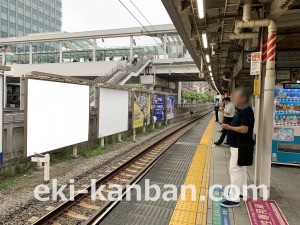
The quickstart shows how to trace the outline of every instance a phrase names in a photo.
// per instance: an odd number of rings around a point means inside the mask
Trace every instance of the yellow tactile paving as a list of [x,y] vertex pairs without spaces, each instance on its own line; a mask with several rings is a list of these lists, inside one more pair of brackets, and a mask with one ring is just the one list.
[[185,186],[190,185],[194,185],[196,189],[196,193],[195,200],[192,199],[192,193],[191,189],[186,188],[185,200],[183,200],[181,195],[180,195],[171,219],[170,225],[180,225],[184,224],[189,225],[206,225],[207,209],[208,196],[209,174],[211,154],[211,146],[213,138],[214,128],[214,122],[215,118],[213,117],[209,123],[201,139],[191,164],[184,183]]

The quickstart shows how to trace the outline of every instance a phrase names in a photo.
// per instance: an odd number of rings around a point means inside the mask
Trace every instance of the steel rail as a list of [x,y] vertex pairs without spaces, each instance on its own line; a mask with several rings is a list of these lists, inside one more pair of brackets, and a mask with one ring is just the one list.
[[[160,140],[152,144],[144,150],[136,155],[101,178],[95,182],[96,188],[112,179],[114,176],[122,171],[130,165],[137,161],[148,153],[152,151],[155,147],[167,141],[179,132],[188,127],[189,128],[177,137],[164,149],[153,159],[149,162],[130,180],[128,184],[132,186],[138,182],[144,176],[178,139],[182,137],[185,133],[189,131],[193,124],[203,117],[211,112],[211,111],[205,113],[190,121],[182,126],[177,128],[169,134]],[[89,186],[74,196],[74,200],[72,202],[70,199],[63,203],[47,214],[35,221],[32,225],[42,225],[51,224],[57,222],[57,218],[62,216],[88,196],[90,195],[91,191],[92,185]],[[120,200],[120,199],[114,201],[109,201],[106,203],[95,213],[87,220],[82,224],[88,225],[92,224],[96,224],[103,220],[108,213],[115,207]],[[122,197],[126,195],[126,188],[122,188]]]

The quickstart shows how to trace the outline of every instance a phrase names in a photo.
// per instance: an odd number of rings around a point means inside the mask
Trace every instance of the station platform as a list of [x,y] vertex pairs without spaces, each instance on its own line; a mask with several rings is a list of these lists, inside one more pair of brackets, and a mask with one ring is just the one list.
[[[213,144],[220,136],[218,130],[222,129],[219,123],[215,123],[215,119],[212,113],[199,120],[199,122],[174,144],[170,149],[148,173],[138,183],[142,189],[142,197],[140,202],[136,198],[136,191],[131,191],[131,201],[122,200],[113,210],[101,223],[106,225],[129,224],[158,224],[165,225],[169,224],[173,225],[177,224],[216,225],[230,224],[241,225],[251,224],[245,202],[241,201],[240,207],[232,208],[225,211],[225,217],[221,216],[220,209],[220,203],[213,202],[208,196],[209,188],[214,184],[228,185],[230,180],[228,171],[230,155],[230,150],[228,145],[214,146]],[[272,182],[271,199],[276,201],[289,224],[292,225],[300,224],[300,197],[297,193],[297,188],[300,182],[299,168],[284,167],[272,169]],[[145,201],[145,193],[144,188],[146,179],[149,179],[150,183],[158,185],[163,192],[171,189],[162,187],[166,184],[171,184],[176,186],[178,190],[178,200],[165,201],[161,196],[157,201]],[[188,185],[193,184],[196,188],[196,199],[192,200],[189,190],[186,191],[186,199],[182,200],[180,193],[181,185]],[[248,168],[248,185],[253,183],[254,166]],[[150,191],[150,196],[152,197],[156,194]],[[293,182],[293,185],[286,185]]]

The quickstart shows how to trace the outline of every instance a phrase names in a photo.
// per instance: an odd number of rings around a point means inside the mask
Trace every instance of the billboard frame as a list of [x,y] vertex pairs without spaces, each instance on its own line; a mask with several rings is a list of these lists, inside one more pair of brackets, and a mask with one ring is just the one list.
[[174,98],[174,102],[176,102],[176,98],[174,97],[178,94],[171,94],[173,93],[169,94],[169,92],[166,96],[166,122],[171,120],[175,119],[175,110],[174,113],[174,118],[168,119],[167,116],[167,100],[169,96],[173,96]]
[[[153,95],[154,91],[150,91],[145,89],[133,88],[132,91],[132,128],[135,132],[135,129],[142,127],[145,127],[149,125],[137,127],[134,127],[134,92],[137,92],[150,94],[150,115],[152,111],[151,108],[152,107],[153,109],[153,100],[151,102],[151,98],[153,99]],[[153,123],[153,115],[151,120],[150,118],[150,124],[149,124],[150,126],[152,121]],[[150,117],[151,119],[151,114]]]
[[[158,92],[154,91],[153,94],[152,103],[153,107],[152,118],[152,124],[160,124],[166,122],[166,103],[167,93],[162,92]],[[164,120],[159,122],[154,123],[154,112],[155,108],[154,101],[154,95],[163,95],[165,97],[164,106]]]
[[[34,71],[31,71],[33,72],[27,74],[23,77],[25,86],[24,89],[24,141],[24,157],[27,158],[35,156],[27,156],[27,140],[28,136],[27,132],[28,122],[28,82],[29,79],[33,80],[48,81],[52,82],[65,83],[81,85],[89,85],[93,82],[92,81],[84,79],[72,77],[70,76],[65,76],[53,74]],[[50,153],[58,150],[59,149],[72,146],[74,147],[75,146],[80,143],[78,143],[66,146],[41,153],[42,154],[46,153]],[[89,113],[90,111],[90,99],[89,101]],[[89,135],[90,129],[89,131],[88,129],[88,137]],[[89,121],[88,124],[90,122],[90,118],[89,117]]]
[[[119,90],[128,91],[128,97],[130,96],[129,93],[131,88],[123,86],[118,85],[110,84],[99,83],[95,88],[95,92],[94,99],[97,110],[97,139],[102,139],[105,137],[99,137],[99,132],[100,110],[100,106],[98,103],[100,100],[100,88],[104,88],[111,89]],[[128,120],[127,127],[127,131],[129,127],[129,122]],[[117,132],[119,133],[111,134],[114,135],[122,132]],[[129,105],[128,107],[128,114],[129,112]],[[131,99],[128,99],[128,104],[130,100]],[[112,135],[107,135],[110,136]],[[96,94],[97,92],[97,96]],[[96,102],[97,100],[97,104]]]
[[4,114],[5,102],[4,89],[5,77],[4,72],[6,71],[10,71],[11,69],[10,67],[6,66],[0,66],[0,76],[2,80],[2,108],[0,109],[2,112],[2,120],[1,127],[2,125],[2,130],[0,138],[2,138],[1,150],[2,156],[1,160],[0,161],[1,162],[0,165],[3,165],[4,161],[3,159],[4,147]]

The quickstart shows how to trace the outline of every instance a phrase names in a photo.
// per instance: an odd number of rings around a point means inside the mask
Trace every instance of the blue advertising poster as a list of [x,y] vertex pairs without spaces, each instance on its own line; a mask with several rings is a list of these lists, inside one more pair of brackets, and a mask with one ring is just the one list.
[[155,94],[154,97],[154,108],[153,119],[154,123],[160,122],[164,121],[165,109],[165,96],[163,95]]
[[278,141],[294,142],[294,129],[292,128],[288,128],[274,127],[273,134],[273,140]]
[[0,151],[0,164],[2,164],[2,153]]
[[167,120],[172,119],[175,117],[175,97],[173,96],[168,96],[167,99]]

